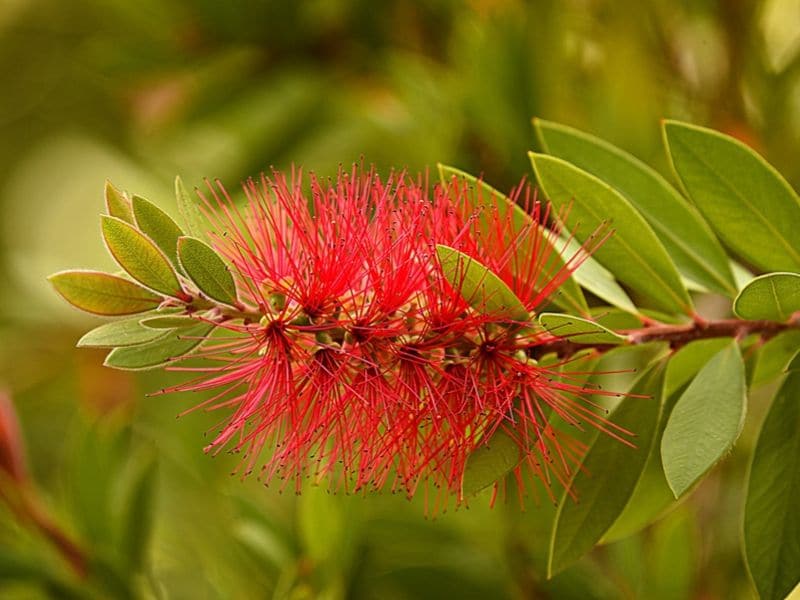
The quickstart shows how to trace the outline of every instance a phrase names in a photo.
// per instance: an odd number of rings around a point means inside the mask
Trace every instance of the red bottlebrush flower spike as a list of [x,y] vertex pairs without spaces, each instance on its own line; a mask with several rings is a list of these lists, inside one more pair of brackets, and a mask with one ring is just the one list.
[[548,487],[553,478],[565,485],[583,449],[553,425],[551,413],[568,424],[589,423],[617,437],[625,436],[580,397],[589,392],[530,359],[531,350],[554,336],[471,307],[437,261],[436,244],[448,245],[481,262],[507,284],[531,313],[545,302],[577,267],[586,252],[562,262],[553,260],[557,233],[542,226],[551,216],[524,185],[513,194],[534,218],[521,227],[511,214],[475,202],[474,191],[457,181],[433,188],[398,173],[384,182],[373,173],[354,170],[331,182],[312,177],[307,193],[298,173],[288,179],[277,173],[245,184],[246,208],[238,209],[221,186],[208,186],[207,214],[217,230],[213,245],[234,267],[243,306],[256,317],[243,323],[220,322],[232,335],[209,339],[198,356],[213,360],[211,367],[172,367],[200,373],[198,378],[172,390],[217,390],[215,395],[197,408],[230,411],[207,450],[231,449],[243,452],[245,474],[266,454],[262,478],[292,481],[331,479],[348,491],[389,488],[412,496],[420,485],[433,484],[442,503],[453,492],[460,503],[462,477],[469,456],[501,429],[519,444],[523,461]]

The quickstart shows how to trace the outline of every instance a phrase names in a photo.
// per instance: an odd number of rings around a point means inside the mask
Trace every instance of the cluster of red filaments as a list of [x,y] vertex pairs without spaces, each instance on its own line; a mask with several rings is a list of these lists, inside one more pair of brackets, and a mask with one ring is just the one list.
[[500,314],[485,314],[466,301],[458,281],[448,280],[436,255],[436,244],[447,245],[488,267],[517,295],[531,314],[553,297],[585,255],[585,251],[565,260],[556,257],[558,232],[539,225],[551,220],[546,206],[537,202],[527,186],[518,187],[511,197],[532,215],[530,222],[521,223],[510,207],[459,181],[432,188],[424,181],[397,174],[383,181],[376,174],[355,169],[331,181],[311,177],[309,186],[294,172],[289,180],[278,174],[245,183],[246,205],[238,208],[221,186],[209,186],[208,215],[217,231],[215,248],[234,266],[241,300],[251,318],[224,320],[220,325],[232,334],[210,338],[198,355],[211,360],[211,366],[177,368],[202,371],[199,378],[175,389],[215,391],[201,407],[227,413],[209,450],[231,449],[244,453],[243,471],[248,473],[263,459],[262,479],[294,482],[326,480],[347,491],[391,489],[414,496],[420,486],[460,502],[462,479],[469,456],[501,431],[516,442],[521,452],[517,480],[527,471],[550,486],[553,479],[565,485],[583,450],[562,426],[588,424],[620,436],[587,397],[592,391],[571,382],[562,365],[543,367],[531,358],[535,348],[554,336]]

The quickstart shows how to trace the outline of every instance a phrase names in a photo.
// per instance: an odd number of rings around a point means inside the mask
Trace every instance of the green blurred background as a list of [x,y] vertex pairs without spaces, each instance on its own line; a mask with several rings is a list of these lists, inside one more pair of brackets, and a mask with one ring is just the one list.
[[[488,496],[475,499],[469,508],[425,519],[423,503],[392,496],[342,497],[309,487],[301,497],[230,475],[237,457],[203,455],[204,433],[215,425],[215,416],[195,414],[177,421],[174,416],[199,400],[196,396],[145,397],[181,375],[114,373],[101,367],[103,353],[73,349],[79,335],[96,323],[59,301],[44,279],[49,273],[74,266],[113,269],[97,230],[104,179],[154,200],[173,214],[172,179],[179,173],[190,186],[217,176],[233,190],[242,179],[268,168],[297,164],[327,175],[354,161],[423,170],[441,161],[478,174],[505,190],[530,172],[525,151],[536,148],[529,119],[536,116],[569,124],[606,138],[666,172],[658,120],[668,116],[722,129],[757,147],[795,185],[800,179],[800,4],[795,0],[516,1],[512,0],[311,0],[298,2],[245,0],[2,0],[0,12],[0,385],[12,392],[27,443],[29,463],[45,504],[61,525],[96,557],[100,597],[219,598],[752,598],[738,548],[742,472],[753,432],[746,433],[730,460],[664,521],[633,537],[601,548],[550,583],[541,576],[552,509],[545,497],[528,499],[524,513],[513,500],[488,509]],[[62,597],[71,578],[58,553],[0,503],[0,598]],[[138,534],[147,544],[143,557],[123,547]]]

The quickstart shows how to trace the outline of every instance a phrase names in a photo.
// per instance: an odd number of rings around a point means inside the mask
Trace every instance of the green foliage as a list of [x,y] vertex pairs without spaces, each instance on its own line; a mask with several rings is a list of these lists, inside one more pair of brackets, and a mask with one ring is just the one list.
[[785,321],[791,317],[795,312],[800,311],[800,273],[768,273],[754,279],[744,287],[736,298],[733,307],[736,314],[743,319]]
[[523,458],[521,454],[518,442],[514,439],[505,430],[501,429],[493,434],[487,443],[482,445],[470,455],[465,468],[461,485],[461,496],[469,497],[486,488],[491,486],[520,464]]
[[591,247],[598,236],[606,235],[608,227],[613,233],[593,254],[598,261],[613,272],[619,280],[647,297],[653,306],[665,311],[691,313],[692,302],[681,281],[675,266],[661,243],[645,220],[620,193],[596,177],[560,159],[541,154],[531,153],[530,157],[539,183],[546,197],[563,212],[567,228],[581,241]]
[[236,287],[232,276],[226,264],[213,249],[199,239],[185,236],[179,239],[177,243],[177,249],[181,267],[187,275],[197,286],[199,290],[211,299],[229,305],[236,305],[237,301]]
[[128,223],[113,217],[102,217],[102,228],[103,236],[109,251],[120,266],[132,277],[145,286],[153,290],[169,296],[178,297],[182,296],[182,290],[175,271],[166,255],[148,237]]
[[190,328],[185,328],[169,332],[165,335],[158,337],[155,341],[139,345],[114,348],[105,359],[104,365],[118,369],[129,370],[145,370],[158,368],[167,365],[172,361],[186,355],[198,346],[215,326],[209,323],[201,323]]
[[175,192],[177,204],[182,218],[190,235],[194,237],[203,238],[208,227],[200,209],[198,199],[194,196],[190,195],[186,189],[181,178],[178,175],[175,179]]
[[169,215],[149,201],[139,196],[134,195],[132,199],[132,208],[136,226],[140,232],[149,237],[168,258],[174,266],[178,266],[177,246],[178,240],[184,233],[181,229]]
[[597,177],[617,190],[647,221],[682,274],[712,291],[732,296],[737,292],[726,255],[710,229],[689,203],[657,172],[629,154],[602,140],[568,127],[535,118],[534,125],[541,144],[547,153],[563,159]]
[[110,274],[94,271],[70,270],[51,275],[49,279],[59,294],[72,305],[84,311],[104,316],[115,316],[133,314],[153,309],[162,301],[160,297],[130,281]]
[[797,509],[797,499],[800,494],[800,383],[800,373],[792,372],[786,378],[774,399],[759,434],[750,467],[747,497],[744,513],[744,551],[749,571],[761,598],[768,600],[779,600],[787,596],[800,581],[800,513]]
[[711,130],[674,121],[665,121],[664,133],[673,167],[692,200],[728,247],[745,259],[766,270],[800,271],[800,229],[796,225],[800,220],[800,199],[782,176],[761,157],[739,141]]
[[595,322],[575,316],[552,313],[540,313],[538,322],[548,331],[561,338],[582,344],[593,345],[609,344],[616,345],[626,342],[624,337]]
[[115,321],[102,325],[86,333],[77,343],[77,347],[91,347],[108,348],[140,345],[157,340],[164,335],[164,331],[149,328],[141,324],[140,318],[135,318]]
[[738,346],[734,341],[721,350],[702,368],[676,403],[665,429],[661,444],[661,454],[667,480],[676,498],[680,496],[699,480],[702,475],[722,458],[731,448],[742,430],[746,409],[746,388],[744,366]]
[[525,307],[505,282],[478,261],[448,246],[436,245],[436,251],[443,273],[447,280],[473,308],[482,314],[503,318],[520,323],[526,323],[530,317]]

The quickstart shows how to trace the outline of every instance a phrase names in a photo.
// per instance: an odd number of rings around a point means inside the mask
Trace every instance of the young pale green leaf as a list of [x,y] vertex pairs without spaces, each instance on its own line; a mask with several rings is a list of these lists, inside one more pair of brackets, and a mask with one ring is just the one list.
[[198,320],[188,315],[166,315],[164,316],[152,316],[139,320],[139,323],[146,328],[153,330],[178,329],[195,326],[198,322]]
[[606,182],[623,195],[630,203],[649,223],[682,274],[709,290],[733,297],[737,291],[726,254],[708,226],[693,207],[656,171],[626,152],[598,138],[563,125],[535,118],[533,123],[542,146],[547,153],[563,159]]
[[539,318],[539,323],[552,334],[569,341],[581,344],[623,344],[626,338],[593,321],[568,315],[553,313],[540,313]]
[[464,470],[461,487],[461,498],[470,496],[492,485],[506,475],[520,463],[523,457],[518,443],[504,429],[499,429],[492,436],[488,443],[478,448],[469,456]]
[[641,530],[659,518],[677,502],[665,478],[660,449],[661,441],[666,424],[673,408],[683,389],[711,357],[730,343],[730,339],[720,338],[695,341],[678,350],[669,360],[665,372],[658,427],[645,467],[633,493],[623,511],[603,538],[602,543],[608,543],[625,538]]
[[692,303],[673,262],[649,225],[621,194],[594,176],[560,159],[541,154],[530,153],[531,162],[543,191],[553,204],[562,210],[570,207],[566,217],[566,227],[584,244],[605,227],[611,226],[613,234],[592,255],[609,270],[621,281],[650,300],[653,307],[667,312],[693,314]]
[[110,181],[106,180],[104,192],[106,208],[109,215],[116,217],[126,222],[133,224],[134,219],[131,202],[128,197],[115,187]]
[[205,235],[207,229],[206,222],[200,209],[198,201],[189,194],[184,185],[180,177],[176,175],[175,184],[175,192],[178,209],[189,234],[194,237],[202,239]]
[[[489,207],[496,209],[498,218],[505,219],[511,209],[511,219],[516,232],[528,227],[539,227],[540,237],[540,254],[549,256],[542,266],[539,282],[543,288],[547,281],[566,267],[563,257],[570,258],[581,249],[578,244],[567,248],[562,240],[551,239],[551,234],[542,229],[522,207],[485,182],[461,170],[439,163],[438,167],[441,181],[444,186],[453,178],[460,179],[474,190],[474,200],[472,208]],[[552,303],[565,310],[584,315],[588,314],[588,307],[575,275],[575,273],[560,285],[558,291],[549,299]],[[483,218],[492,212],[482,211],[478,214]]]
[[104,365],[113,368],[125,370],[143,370],[154,369],[165,365],[178,358],[188,354],[201,343],[213,328],[213,324],[201,323],[194,327],[171,332],[153,342],[144,345],[115,348],[107,355]]
[[236,305],[237,297],[235,282],[227,266],[220,256],[209,246],[199,239],[185,236],[178,239],[178,254],[181,266],[190,279],[197,285],[200,291],[210,298],[229,305]]
[[788,375],[773,401],[757,440],[750,469],[744,516],[744,552],[749,571],[761,598],[765,600],[783,600],[800,582],[800,512],[797,506],[800,490],[800,373],[793,372]]
[[166,295],[180,298],[184,296],[183,292],[174,269],[166,256],[149,238],[129,224],[117,218],[104,216],[102,220],[102,232],[107,246],[111,254],[119,265],[136,280],[149,288]]
[[132,207],[135,220],[138,229],[153,241],[164,253],[170,260],[174,266],[178,266],[177,255],[177,246],[178,238],[184,234],[172,218],[154,204],[139,196],[132,196]]
[[165,331],[160,331],[143,327],[139,322],[138,316],[137,318],[114,321],[100,326],[86,333],[77,343],[77,347],[96,347],[107,348],[133,346],[151,342],[165,335]]
[[528,322],[529,315],[525,307],[508,286],[496,275],[478,261],[448,246],[437,245],[436,250],[443,274],[447,280],[473,308],[483,314],[518,322]]
[[721,350],[703,367],[678,400],[667,423],[661,443],[661,455],[667,480],[676,498],[681,496],[729,451],[738,437],[743,425],[746,408],[746,385],[744,364],[737,344],[734,340]]
[[724,243],[749,262],[765,270],[778,271],[800,271],[800,199],[781,175],[759,155],[741,142],[715,131],[675,121],[665,121],[663,127],[665,139],[674,170],[694,203],[716,231]]
[[743,319],[785,321],[789,319],[795,312],[800,311],[800,274],[794,273],[769,273],[755,278],[743,288],[735,300],[733,307],[736,314]]
[[58,293],[72,305],[87,312],[104,316],[119,316],[144,312],[156,308],[163,299],[159,296],[129,280],[106,273],[94,271],[70,270],[56,273],[47,277]]
[[580,467],[576,469],[568,487],[579,495],[577,503],[566,490],[559,503],[552,531],[547,571],[549,578],[561,571],[592,549],[613,524],[625,507],[635,488],[645,466],[650,448],[654,442],[660,410],[658,397],[663,385],[664,361],[656,364],[643,373],[631,390],[631,394],[622,401],[610,418],[614,423],[637,435],[637,448],[633,449],[610,436],[600,433],[589,448]]

